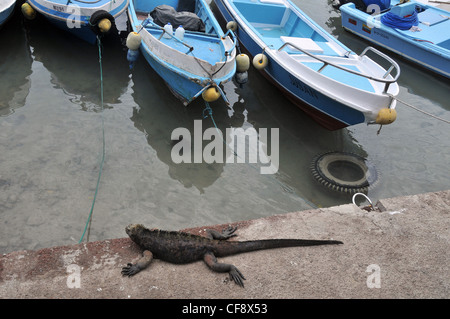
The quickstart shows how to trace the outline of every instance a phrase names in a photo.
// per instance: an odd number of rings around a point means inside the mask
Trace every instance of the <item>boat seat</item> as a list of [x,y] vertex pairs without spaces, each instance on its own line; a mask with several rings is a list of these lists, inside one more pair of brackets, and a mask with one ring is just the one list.
[[437,12],[428,9],[422,12],[418,13],[419,21],[423,24],[430,26],[432,26],[439,23],[447,20],[448,19],[447,17],[437,13]]
[[407,2],[409,3],[400,4],[402,5],[392,7],[390,11],[391,13],[396,15],[400,17],[405,17],[405,16],[413,14],[414,11],[417,4],[413,2]]
[[[290,43],[296,46],[297,47],[302,49],[311,53],[323,53],[324,51],[316,42],[309,38],[290,37],[286,36],[280,36],[281,40],[285,43]],[[290,49],[294,51],[298,51],[295,47],[291,46],[289,46]]]

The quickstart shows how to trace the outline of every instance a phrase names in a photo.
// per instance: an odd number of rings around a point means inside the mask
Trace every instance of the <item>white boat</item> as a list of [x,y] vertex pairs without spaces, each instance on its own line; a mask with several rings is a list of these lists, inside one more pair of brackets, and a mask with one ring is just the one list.
[[[360,123],[390,124],[396,119],[395,109],[396,103],[395,97],[399,91],[396,81],[400,73],[397,63],[384,54],[369,46],[359,56],[337,40],[312,20],[289,0],[214,0],[220,12],[227,22],[233,21],[237,23],[236,33],[242,48],[254,58],[254,65],[261,69],[262,73],[280,89],[290,99],[320,124],[331,131]],[[368,54],[376,54],[390,64],[387,70],[369,58]]]

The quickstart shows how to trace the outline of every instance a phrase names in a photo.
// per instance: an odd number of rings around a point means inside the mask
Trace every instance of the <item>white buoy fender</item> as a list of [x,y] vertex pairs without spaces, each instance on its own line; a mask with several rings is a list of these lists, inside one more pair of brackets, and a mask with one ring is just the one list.
[[245,54],[242,54],[242,53],[236,56],[236,68],[237,72],[247,72],[250,66],[250,61],[249,57]]
[[256,69],[260,70],[264,68],[268,65],[268,59],[266,55],[262,53],[255,55],[252,62],[253,62],[253,65]]
[[138,50],[140,46],[141,42],[141,36],[139,33],[135,32],[130,32],[127,37],[126,41],[126,45],[128,49],[133,50]]
[[237,30],[238,26],[238,24],[234,21],[229,21],[226,26],[226,29],[229,30],[233,31],[233,32]]

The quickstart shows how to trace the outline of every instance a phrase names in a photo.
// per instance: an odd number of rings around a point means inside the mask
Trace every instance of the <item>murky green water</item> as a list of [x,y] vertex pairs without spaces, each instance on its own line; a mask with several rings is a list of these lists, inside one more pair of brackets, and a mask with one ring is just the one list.
[[[140,222],[152,227],[175,229],[244,220],[293,211],[349,203],[352,197],[331,191],[314,181],[309,166],[314,156],[330,150],[353,152],[369,159],[382,175],[379,182],[368,194],[372,200],[395,196],[450,189],[450,128],[448,124],[431,118],[401,104],[397,106],[398,118],[394,124],[383,127],[380,135],[375,134],[379,127],[360,125],[335,132],[323,130],[288,101],[260,75],[252,71],[247,85],[241,90],[233,83],[226,83],[224,89],[231,103],[229,108],[222,102],[213,102],[214,118],[222,131],[229,127],[280,128],[280,165],[277,175],[260,175],[258,164],[174,164],[171,159],[171,132],[178,127],[192,128],[195,120],[202,120],[203,103],[199,100],[186,108],[175,99],[153,70],[140,58],[133,71],[129,70],[125,52],[119,43],[104,43],[103,66],[105,110],[101,112],[98,49],[55,29],[41,19],[25,24],[17,19],[9,22],[0,32],[0,252],[78,243],[82,234],[93,202],[102,155],[102,116],[104,121],[105,143],[105,160],[89,234],[89,241],[126,236],[124,228],[127,224]],[[399,60],[402,70],[400,99],[443,118],[450,119],[449,86],[442,80]],[[297,1],[300,7],[320,24],[355,51],[360,52],[368,44],[341,30],[339,13],[331,8],[326,0]],[[213,127],[211,119],[207,118],[202,121],[203,128]]]

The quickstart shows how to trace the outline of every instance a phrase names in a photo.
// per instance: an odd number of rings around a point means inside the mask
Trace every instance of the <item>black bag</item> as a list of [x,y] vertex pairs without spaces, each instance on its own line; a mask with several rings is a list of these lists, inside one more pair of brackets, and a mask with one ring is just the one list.
[[205,26],[203,21],[194,13],[185,11],[177,12],[173,7],[166,5],[160,5],[155,8],[150,14],[153,19],[153,22],[160,26],[164,26],[169,22],[175,30],[181,24],[185,30],[194,31],[205,32]]

